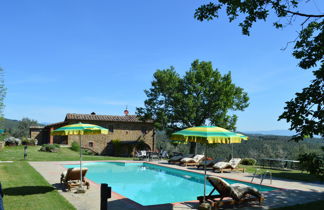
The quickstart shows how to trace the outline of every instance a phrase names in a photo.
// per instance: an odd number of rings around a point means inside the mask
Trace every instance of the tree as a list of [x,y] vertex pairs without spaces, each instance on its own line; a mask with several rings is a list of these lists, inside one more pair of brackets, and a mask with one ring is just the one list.
[[4,107],[4,101],[6,94],[6,88],[4,82],[3,74],[3,70],[4,69],[0,68],[0,128],[3,129],[4,129],[3,121],[4,121],[3,113]]
[[[245,16],[239,24],[244,35],[250,35],[250,30],[254,23],[260,20],[267,20],[270,13],[274,13],[280,20],[273,23],[276,28],[281,28],[285,25],[279,21],[288,20],[287,24],[291,24],[300,21],[300,29],[299,34],[296,40],[288,43],[295,43],[294,47],[293,56],[299,60],[299,66],[303,69],[312,69],[315,78],[308,87],[304,88],[301,93],[296,93],[296,97],[290,101],[286,102],[285,111],[280,115],[278,120],[285,119],[290,125],[290,130],[294,130],[298,133],[292,138],[296,141],[302,140],[306,137],[312,137],[316,135],[324,136],[324,63],[324,14],[312,14],[300,12],[300,3],[296,0],[253,0],[237,1],[219,0],[214,3],[205,4],[196,9],[194,17],[201,21],[208,20],[212,20],[219,17],[219,11],[224,7],[230,22],[241,16]],[[306,1],[308,4],[310,1]]]
[[14,129],[12,135],[15,137],[19,138],[23,137],[27,137],[29,134],[29,130],[30,126],[38,125],[38,122],[35,120],[34,120],[27,118],[22,118],[22,120],[18,122],[17,128]]
[[[157,70],[154,74],[154,78],[151,89],[145,91],[147,98],[144,103],[145,107],[137,108],[137,114],[142,120],[150,119],[154,120],[156,128],[160,130],[165,130],[169,135],[173,132],[187,127],[207,125],[207,124],[220,126],[228,129],[235,130],[235,125],[238,117],[235,114],[231,115],[227,112],[237,110],[242,111],[247,107],[249,98],[242,88],[235,86],[232,82],[230,72],[222,76],[218,70],[213,68],[211,62],[200,62],[196,59],[191,65],[190,71],[189,69],[182,78],[173,67],[163,70]],[[194,154],[195,144],[191,144],[190,152]]]

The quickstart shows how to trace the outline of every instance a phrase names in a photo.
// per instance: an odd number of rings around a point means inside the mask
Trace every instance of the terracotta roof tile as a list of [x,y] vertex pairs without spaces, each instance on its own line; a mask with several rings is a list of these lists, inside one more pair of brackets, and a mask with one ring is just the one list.
[[[66,116],[65,120],[82,120],[105,121],[124,122],[143,122],[135,115],[113,116],[115,115],[100,115],[84,114],[80,114],[68,113]],[[152,119],[148,121],[145,122],[147,123],[153,123]]]
[[50,127],[54,126],[61,125],[63,126],[65,123],[65,121],[61,121],[63,122],[59,122],[46,125],[45,127]]

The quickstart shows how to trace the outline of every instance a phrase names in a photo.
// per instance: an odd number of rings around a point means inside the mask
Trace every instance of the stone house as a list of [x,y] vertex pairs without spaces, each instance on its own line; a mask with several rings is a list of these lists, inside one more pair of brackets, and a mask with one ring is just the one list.
[[128,115],[125,109],[126,114],[122,116],[104,115],[98,115],[94,113],[88,114],[67,114],[64,121],[48,125],[43,127],[37,126],[30,126],[30,137],[38,139],[39,144],[54,144],[70,145],[75,141],[79,143],[79,136],[72,135],[68,136],[50,136],[51,131],[63,126],[80,122],[98,125],[108,129],[109,131],[108,135],[87,135],[81,136],[82,140],[82,147],[90,150],[98,154],[129,156],[133,155],[136,149],[140,149],[155,150],[155,133],[153,125],[153,121],[146,121],[144,122],[138,119],[136,115]]

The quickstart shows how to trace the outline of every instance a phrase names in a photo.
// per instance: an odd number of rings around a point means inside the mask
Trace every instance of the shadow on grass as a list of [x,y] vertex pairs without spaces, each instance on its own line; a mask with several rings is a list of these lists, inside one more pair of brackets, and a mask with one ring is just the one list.
[[6,195],[12,196],[27,195],[40,194],[44,194],[52,191],[55,190],[53,187],[47,186],[23,186],[19,187],[15,187],[7,188],[3,189],[3,194]]

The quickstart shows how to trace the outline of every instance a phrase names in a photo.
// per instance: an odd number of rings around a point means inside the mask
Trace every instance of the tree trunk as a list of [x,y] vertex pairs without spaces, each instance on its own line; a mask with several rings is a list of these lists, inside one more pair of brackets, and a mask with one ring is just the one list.
[[191,142],[190,145],[190,149],[189,153],[192,154],[196,154],[196,146],[197,146],[195,142]]

